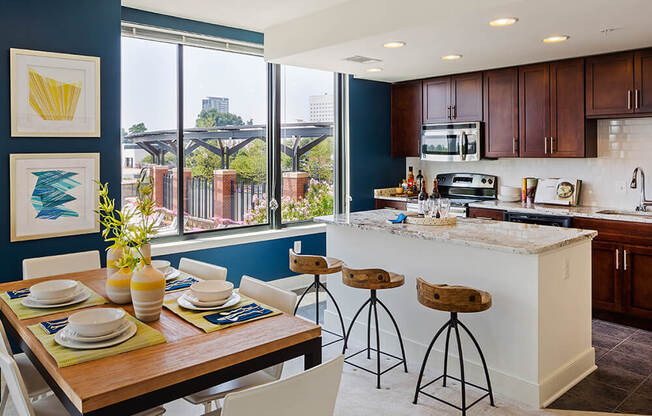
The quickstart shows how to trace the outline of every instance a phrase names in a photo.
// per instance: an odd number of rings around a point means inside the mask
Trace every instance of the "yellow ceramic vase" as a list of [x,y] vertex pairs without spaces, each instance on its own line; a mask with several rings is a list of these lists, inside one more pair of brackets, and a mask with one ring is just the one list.
[[110,248],[107,252],[107,258],[106,262],[107,268],[107,280],[110,276],[119,271],[119,266],[118,268],[117,263],[123,255],[123,248]]
[[140,248],[143,255],[143,263],[137,268],[130,281],[130,291],[136,317],[143,322],[151,322],[159,319],[163,303],[165,292],[165,275],[151,266],[151,246],[148,244]]
[[126,268],[118,269],[106,278],[106,294],[110,301],[117,304],[126,304],[131,302],[130,282],[132,277],[132,270],[128,267]]

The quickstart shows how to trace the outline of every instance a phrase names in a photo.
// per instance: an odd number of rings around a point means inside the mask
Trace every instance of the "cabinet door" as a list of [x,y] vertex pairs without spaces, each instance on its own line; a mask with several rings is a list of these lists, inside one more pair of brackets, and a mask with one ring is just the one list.
[[450,113],[449,109],[451,105],[450,102],[450,77],[442,77],[423,81],[423,123],[430,123],[443,122],[452,121],[449,117]]
[[519,67],[519,99],[520,141],[520,157],[547,157],[549,153],[550,105],[549,72],[549,63]]
[[625,245],[624,248],[623,268],[624,272],[624,307],[630,314],[640,316],[646,318],[652,318],[652,247],[632,246]]
[[392,85],[391,90],[391,157],[419,157],[419,149],[422,108],[422,86],[420,81]]
[[634,57],[632,52],[613,54],[587,58],[586,63],[586,116],[595,115],[625,114],[634,112],[633,99],[634,91]]
[[484,145],[484,156],[493,158],[504,157],[518,157],[518,151],[518,70],[513,68],[488,71],[484,73],[484,114],[485,118]]
[[585,151],[584,72],[584,59],[575,59],[574,60],[554,62],[550,64],[550,77],[551,125],[550,138],[548,143],[550,155],[554,157],[585,157]]
[[451,94],[452,116],[453,121],[460,122],[473,122],[482,121],[482,72],[452,76],[451,83]]
[[593,305],[595,308],[609,311],[622,311],[622,256],[623,251],[620,245],[612,243],[597,241],[593,241],[592,246],[592,293]]
[[635,101],[634,106],[636,112],[652,112],[652,49],[635,52]]

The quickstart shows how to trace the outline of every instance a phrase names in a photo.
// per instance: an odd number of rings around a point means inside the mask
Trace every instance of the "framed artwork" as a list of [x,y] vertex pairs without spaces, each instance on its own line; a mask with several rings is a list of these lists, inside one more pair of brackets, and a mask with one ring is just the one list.
[[94,57],[18,49],[11,48],[10,52],[11,126],[11,137],[100,137],[100,57]]
[[94,180],[99,180],[99,153],[57,153],[53,154],[10,154],[10,227],[11,231],[10,242],[99,232],[99,225],[97,215],[94,211],[98,206],[97,185]]

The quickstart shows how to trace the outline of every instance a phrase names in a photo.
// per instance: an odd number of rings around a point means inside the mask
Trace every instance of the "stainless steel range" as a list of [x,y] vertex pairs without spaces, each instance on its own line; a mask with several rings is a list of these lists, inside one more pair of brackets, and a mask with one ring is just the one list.
[[497,177],[492,175],[479,174],[475,173],[446,173],[437,175],[438,186],[441,197],[450,199],[451,203],[450,213],[455,216],[464,217],[468,216],[468,203],[496,199],[497,197]]

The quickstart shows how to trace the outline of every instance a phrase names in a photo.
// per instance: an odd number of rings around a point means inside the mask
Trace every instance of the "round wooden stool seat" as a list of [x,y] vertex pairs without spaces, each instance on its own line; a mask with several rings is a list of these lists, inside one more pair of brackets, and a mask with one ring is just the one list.
[[402,286],[405,280],[404,276],[396,273],[386,271],[382,269],[353,269],[343,264],[342,269],[342,281],[345,285],[356,288],[375,290],[380,289],[388,289]]
[[452,312],[468,313],[485,311],[491,307],[492,301],[491,295],[487,292],[463,286],[440,284],[431,284],[419,277],[417,280],[417,297],[419,302],[423,305],[430,308],[443,311]]
[[298,254],[292,249],[290,249],[289,256],[289,267],[291,271],[303,274],[314,274],[318,275],[329,274],[340,272],[343,264],[341,260],[329,257],[314,255],[302,255]]

